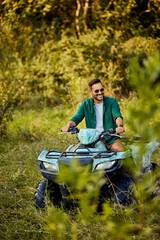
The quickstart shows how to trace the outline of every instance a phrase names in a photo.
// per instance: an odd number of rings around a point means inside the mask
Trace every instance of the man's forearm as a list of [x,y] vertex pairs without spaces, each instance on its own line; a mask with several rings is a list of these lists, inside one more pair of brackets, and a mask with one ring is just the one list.
[[123,127],[123,119],[120,117],[119,116],[116,120],[116,123],[117,127]]
[[116,130],[116,134],[120,134],[124,132],[125,132],[125,130],[123,126],[123,119],[120,117],[119,116],[116,120],[116,124],[117,126]]

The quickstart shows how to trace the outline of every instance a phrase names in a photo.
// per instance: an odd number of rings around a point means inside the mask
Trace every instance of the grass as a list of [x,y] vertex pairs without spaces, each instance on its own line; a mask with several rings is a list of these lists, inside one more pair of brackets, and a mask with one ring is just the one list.
[[[35,209],[34,204],[34,193],[37,183],[43,178],[37,166],[37,157],[43,149],[49,150],[54,148],[55,149],[63,150],[67,148],[69,144],[76,143],[74,136],[64,135],[59,135],[57,134],[67,121],[72,114],[72,109],[64,109],[64,107],[58,107],[53,109],[49,108],[45,108],[37,111],[33,109],[34,110],[17,109],[15,112],[13,121],[8,124],[8,133],[7,137],[0,140],[0,165],[1,169],[0,180],[0,212],[1,216],[0,223],[0,239],[4,240],[15,239],[35,240],[44,239],[56,239],[48,231],[44,230],[45,218],[48,214],[47,210],[43,210],[43,211]],[[79,233],[80,239],[98,239],[98,235],[96,235],[97,230],[100,223],[89,225],[82,224]],[[153,161],[160,164],[160,148],[158,148],[153,155]],[[158,217],[153,221],[149,224],[159,226]],[[66,239],[71,239],[71,234],[67,232],[65,233]],[[153,239],[158,240],[157,233],[152,233]],[[125,115],[125,108],[126,104],[122,103],[123,110],[123,115]],[[139,239],[144,239],[142,235]],[[84,121],[80,127],[84,125]]]
[[0,144],[0,163],[1,169],[0,182],[0,211],[1,215],[0,226],[0,239],[48,239],[48,234],[44,231],[43,226],[44,222],[43,218],[47,213],[44,211],[37,211],[34,206],[34,194],[36,186],[43,177],[38,169],[37,160],[38,156],[43,149],[49,150],[54,148],[56,149],[63,150],[74,141],[73,136],[70,137],[57,134],[64,123],[61,119],[63,119],[66,112],[58,108],[53,110],[45,108],[40,111],[30,110],[28,111],[16,109],[14,116],[14,120],[8,125],[8,134],[6,138],[1,139]]
[[29,239],[32,235],[37,237],[41,228],[42,221],[39,215],[36,211],[33,205],[33,200],[35,184],[41,177],[37,169],[36,157],[36,150],[37,144],[32,144],[24,142],[18,142],[13,146],[8,143],[7,146],[3,152],[0,157],[1,165],[1,189],[0,202],[1,216],[3,216],[1,219],[1,224],[0,233],[1,239]]

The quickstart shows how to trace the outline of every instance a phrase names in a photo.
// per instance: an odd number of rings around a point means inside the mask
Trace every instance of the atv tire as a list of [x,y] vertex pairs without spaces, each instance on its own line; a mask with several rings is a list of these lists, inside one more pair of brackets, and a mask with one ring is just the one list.
[[47,179],[42,179],[44,180],[41,180],[38,184],[36,188],[34,200],[34,204],[36,208],[44,208],[45,206],[45,202],[47,183]]
[[58,184],[52,181],[48,180],[47,192],[50,200],[55,207],[61,207],[62,201],[62,197],[59,186]]

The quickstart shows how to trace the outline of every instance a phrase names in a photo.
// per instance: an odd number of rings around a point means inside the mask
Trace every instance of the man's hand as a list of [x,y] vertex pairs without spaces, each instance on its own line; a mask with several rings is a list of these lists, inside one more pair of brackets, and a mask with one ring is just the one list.
[[116,130],[116,134],[121,134],[121,133],[125,132],[125,130],[123,126],[123,119],[121,117],[117,117],[116,122],[117,127]]
[[116,134],[120,134],[124,132],[125,132],[125,131],[124,127],[117,127],[116,130]]
[[68,132],[71,125],[72,126],[76,126],[76,123],[75,122],[70,120],[67,124],[67,125],[60,130],[63,132]]
[[67,126],[66,126],[62,128],[61,131],[62,132],[68,132],[70,125],[69,127]]

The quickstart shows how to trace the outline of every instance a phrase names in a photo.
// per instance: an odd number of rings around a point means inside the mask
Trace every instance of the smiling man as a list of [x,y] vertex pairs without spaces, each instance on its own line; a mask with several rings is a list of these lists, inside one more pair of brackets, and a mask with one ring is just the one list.
[[[123,126],[123,117],[122,117],[118,103],[116,99],[106,96],[104,96],[104,88],[101,81],[99,79],[95,79],[89,82],[89,91],[92,97],[83,101],[79,107],[76,113],[69,121],[66,126],[61,129],[64,132],[68,132],[69,129],[71,125],[76,126],[82,121],[85,116],[86,126],[88,128],[92,128],[97,129],[100,133],[105,130],[107,130],[111,128],[116,129],[116,133],[119,134],[123,133],[125,130]],[[119,138],[113,137],[108,137],[110,138],[105,138],[103,142],[105,143],[108,150],[115,150],[120,152],[123,151],[123,146]]]

